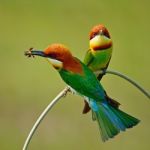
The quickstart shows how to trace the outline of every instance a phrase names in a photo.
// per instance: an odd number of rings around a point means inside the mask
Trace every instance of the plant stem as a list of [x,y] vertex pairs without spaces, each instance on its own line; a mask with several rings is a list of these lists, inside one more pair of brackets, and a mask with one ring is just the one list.
[[127,76],[117,71],[110,70],[106,70],[104,73],[116,75],[126,80],[136,87],[138,89],[146,96],[150,99],[150,93],[147,91],[142,87],[140,87],[142,86]]
[[35,123],[30,132],[28,135],[28,136],[24,144],[23,149],[23,150],[27,150],[29,144],[32,138],[32,137],[36,130],[39,125],[46,115],[52,108],[60,99],[61,98],[65,96],[69,90],[69,87],[67,87],[61,91],[50,103],[44,110]]

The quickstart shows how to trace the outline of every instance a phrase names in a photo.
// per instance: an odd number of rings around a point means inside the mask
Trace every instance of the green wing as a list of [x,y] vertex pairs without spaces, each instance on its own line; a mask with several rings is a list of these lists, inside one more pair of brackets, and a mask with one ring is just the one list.
[[60,74],[63,80],[70,86],[79,93],[85,96],[92,98],[96,100],[101,101],[105,99],[105,95],[103,87],[101,85],[96,78],[96,77],[88,67],[83,64],[82,64],[84,72],[83,74],[78,74],[64,70],[63,69],[59,71]]
[[87,64],[88,68],[89,66],[92,62],[94,60],[94,56],[92,54],[90,48],[86,53],[85,58],[84,56],[84,61],[83,61],[86,66]]

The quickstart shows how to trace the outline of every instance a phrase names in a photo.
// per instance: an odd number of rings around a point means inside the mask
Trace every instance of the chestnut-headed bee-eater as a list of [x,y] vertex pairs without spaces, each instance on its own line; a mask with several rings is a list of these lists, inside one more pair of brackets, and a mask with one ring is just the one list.
[[87,51],[84,59],[84,63],[95,73],[99,81],[103,76],[102,71],[107,69],[109,62],[111,58],[112,53],[112,49],[113,43],[112,45],[112,40],[109,33],[107,29],[104,25],[100,24],[101,25],[94,26],[91,31],[90,34],[90,41],[89,43],[90,47],[88,51]]
[[[89,43],[90,47],[88,51],[86,53],[84,60],[84,64],[85,64],[94,72],[97,77],[98,81],[99,79],[100,81],[104,74],[103,73],[107,68],[109,64],[111,58],[113,46],[111,37],[107,29],[104,25],[100,24],[95,26],[94,26],[90,32],[90,41]],[[120,107],[118,106],[121,104],[111,98],[106,94],[106,98],[108,102],[112,105],[116,107]],[[83,114],[84,114],[90,111],[90,108],[88,104],[85,99],[85,105],[83,110]]]
[[38,55],[46,58],[59,73],[61,77],[67,85],[68,85],[80,95],[84,97],[87,101],[93,113],[93,118],[97,121],[99,126],[102,139],[104,141],[109,140],[107,139],[112,138],[116,135],[121,131],[125,131],[127,129],[125,128],[130,128],[138,124],[139,120],[124,112],[118,108],[112,106],[107,102],[105,93],[103,88],[92,71],[83,63],[72,55],[68,48],[60,44],[53,44],[49,46],[43,51],[36,50],[32,50],[25,53],[26,55],[31,56]]

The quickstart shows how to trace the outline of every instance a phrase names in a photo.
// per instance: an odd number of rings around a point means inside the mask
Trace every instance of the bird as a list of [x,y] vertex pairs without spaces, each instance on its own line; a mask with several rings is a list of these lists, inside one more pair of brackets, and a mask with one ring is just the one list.
[[97,120],[99,126],[101,137],[104,142],[118,134],[120,131],[124,131],[128,128],[130,128],[136,125],[140,122],[140,120],[124,112],[118,108],[112,106],[107,102],[106,97],[104,90],[104,89],[92,71],[82,62],[77,58],[73,56],[69,49],[65,46],[61,44],[52,44],[42,51],[33,49],[25,52],[25,55],[30,56],[28,57],[35,56],[40,56],[46,58],[58,72],[60,76],[64,82],[78,93],[78,94],[86,99],[92,111],[92,116],[94,120]]
[[[94,73],[99,81],[101,80],[109,64],[112,54],[113,47],[113,43],[109,32],[107,28],[102,24],[99,24],[95,26],[91,29],[89,36],[89,47],[90,47],[86,53],[83,61]],[[106,98],[108,102],[112,105],[116,107],[119,107],[120,103],[115,100],[111,98],[107,95],[106,91],[105,90],[106,96]],[[90,108],[86,100],[83,102],[85,103],[84,106],[82,113],[85,114],[89,112],[90,110]]]

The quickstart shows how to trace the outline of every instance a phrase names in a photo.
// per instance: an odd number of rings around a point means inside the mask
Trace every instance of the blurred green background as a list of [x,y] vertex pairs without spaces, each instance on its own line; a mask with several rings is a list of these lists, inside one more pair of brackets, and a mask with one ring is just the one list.
[[[148,90],[150,89],[150,71],[149,67],[150,63],[150,52],[149,48],[150,38],[150,1],[146,0],[128,0],[124,1],[116,0],[112,1],[108,0],[76,0],[72,1],[66,0],[45,0],[41,1],[37,0],[0,0],[0,80],[0,149],[5,150],[19,150],[21,149],[29,131],[39,115],[52,99],[64,88],[65,84],[60,78],[57,72],[42,58],[29,59],[24,56],[24,51],[31,47],[39,49],[43,49],[52,43],[62,43],[67,45],[78,58],[83,59],[85,52],[88,48],[89,40],[89,32],[93,26],[102,23],[108,28],[112,36],[114,44],[114,50],[112,59],[109,68],[120,71],[128,75],[137,81]],[[105,143],[101,141],[98,127],[96,122],[92,122],[90,113],[86,115],[82,115],[83,100],[78,96],[69,94],[58,103],[46,117],[41,124],[35,134],[29,146],[29,150],[46,150],[50,149],[73,150],[114,150],[118,149],[125,150],[150,150],[150,101],[134,87],[125,81],[113,75],[106,75],[103,79],[102,83],[110,95],[119,101],[122,109],[136,117],[141,119],[141,123],[136,127],[118,135],[113,139]]]

